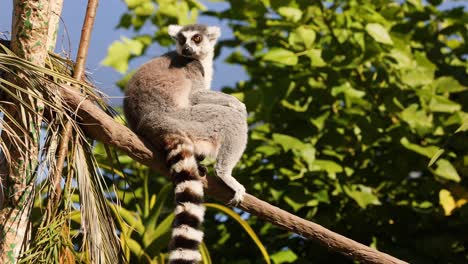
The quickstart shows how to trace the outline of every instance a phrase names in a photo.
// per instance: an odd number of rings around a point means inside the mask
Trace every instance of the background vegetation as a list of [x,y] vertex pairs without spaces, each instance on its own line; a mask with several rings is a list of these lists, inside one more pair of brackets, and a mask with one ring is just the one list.
[[[347,236],[414,263],[462,263],[468,260],[467,218],[468,134],[468,71],[467,58],[468,16],[463,7],[442,10],[438,7],[442,1],[322,1],[228,1],[230,8],[220,12],[208,11],[197,1],[161,1],[127,0],[128,12],[123,15],[119,27],[135,29],[134,38],[111,45],[106,63],[120,70],[125,70],[129,59],[143,54],[148,46],[157,43],[163,46],[173,45],[166,32],[166,26],[171,23],[194,23],[198,12],[228,21],[235,37],[221,41],[217,48],[232,51],[226,63],[243,65],[250,80],[222,89],[244,101],[249,111],[251,128],[248,148],[235,173],[250,193]],[[348,262],[343,258],[296,235],[287,233],[254,217],[243,215],[259,235],[275,263],[315,263]],[[214,260],[221,263],[261,263],[260,256],[246,236],[231,219],[209,213],[206,225],[207,236],[206,243]],[[160,29],[153,35],[137,34],[144,23],[152,23]],[[129,56],[115,56],[125,50]],[[151,176],[148,182],[156,182],[158,178]]]
[[[251,194],[301,217],[318,223],[343,235],[412,263],[468,263],[468,62],[468,14],[461,6],[442,10],[440,1],[339,0],[329,1],[289,0],[226,0],[231,8],[221,11],[209,10],[197,0],[125,0],[129,10],[122,15],[118,27],[134,30],[134,36],[112,44],[104,63],[125,74],[119,85],[123,90],[132,70],[127,68],[130,60],[143,55],[151,45],[170,46],[174,44],[167,34],[167,25],[195,23],[200,14],[226,21],[233,32],[233,39],[223,39],[216,48],[231,52],[226,62],[242,66],[250,78],[222,90],[238,97],[248,107],[250,128],[248,147],[234,174]],[[52,111],[43,121],[41,133],[34,133],[36,146],[41,145],[40,168],[29,171],[28,182],[38,183],[31,192],[35,199],[31,215],[32,229],[30,247],[23,256],[22,262],[88,263],[93,256],[98,260],[101,246],[109,249],[108,259],[116,255],[112,231],[117,230],[125,259],[132,263],[164,263],[173,210],[172,187],[165,178],[106,145],[86,139],[70,109],[41,82],[70,83],[80,87],[93,100],[102,104],[101,99],[80,78],[70,79],[74,65],[69,61],[47,56],[45,70],[15,56],[4,46],[0,47],[0,70],[32,79],[24,91],[0,75],[1,91],[19,90],[17,101],[24,105],[20,95],[25,93],[42,102]],[[202,249],[205,263],[349,263],[354,262],[296,234],[289,233],[246,212],[209,203],[205,227],[206,237]],[[60,167],[54,158],[66,122],[75,126],[65,157],[66,165],[60,175],[63,185],[45,177],[51,168]],[[142,34],[143,25],[154,25],[158,29],[152,34]],[[55,204],[53,192],[63,193]],[[107,224],[112,216],[116,225]],[[108,239],[97,239],[102,233]]]

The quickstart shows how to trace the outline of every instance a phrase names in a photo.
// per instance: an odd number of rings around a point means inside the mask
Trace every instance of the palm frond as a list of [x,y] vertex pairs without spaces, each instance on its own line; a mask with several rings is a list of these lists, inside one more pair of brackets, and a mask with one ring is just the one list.
[[84,241],[86,241],[92,263],[111,263],[119,259],[120,255],[119,249],[120,245],[116,243],[119,239],[115,234],[115,228],[113,224],[112,217],[106,203],[105,195],[101,190],[106,190],[99,176],[99,172],[95,169],[97,166],[92,156],[84,155],[90,151],[89,145],[76,142],[75,147],[74,170],[76,170],[77,180],[80,187],[79,193],[81,205],[82,229],[84,236]]
[[[37,154],[37,164],[31,167],[31,182],[35,184],[34,190],[28,196],[36,199],[35,210],[40,212],[33,218],[34,230],[31,245],[22,256],[22,263],[40,263],[47,260],[57,263],[61,263],[69,261],[99,263],[110,263],[121,259],[120,246],[113,220],[106,203],[106,194],[110,193],[97,170],[97,163],[94,159],[91,147],[75,118],[74,109],[69,108],[60,94],[61,85],[66,84],[76,88],[79,92],[99,105],[108,113],[114,112],[106,104],[102,97],[87,81],[77,81],[71,77],[74,64],[69,60],[52,54],[48,59],[46,67],[40,67],[18,57],[0,42],[0,91],[8,99],[0,102],[0,129],[8,138],[21,140],[11,140],[12,146],[6,146],[4,142],[0,142],[3,158],[7,159],[11,157],[9,150],[13,149],[25,157],[32,154],[23,150],[27,149],[24,142],[36,142],[40,147]],[[68,122],[72,124],[73,134],[65,164],[57,164],[58,143],[61,139],[60,129]],[[77,209],[81,212],[81,227],[77,233],[81,236],[81,240],[71,236],[72,231],[71,219]],[[33,117],[38,123],[24,125],[25,119],[20,119],[10,114],[12,108],[24,109],[22,113]],[[50,176],[57,166],[65,166],[60,184],[61,188],[57,191]],[[51,201],[51,192],[64,191],[59,201]],[[77,208],[72,198],[75,192],[79,194],[79,204]],[[78,241],[85,242],[80,252],[75,251]],[[31,107],[31,99],[43,108]],[[0,193],[0,202],[3,200]]]

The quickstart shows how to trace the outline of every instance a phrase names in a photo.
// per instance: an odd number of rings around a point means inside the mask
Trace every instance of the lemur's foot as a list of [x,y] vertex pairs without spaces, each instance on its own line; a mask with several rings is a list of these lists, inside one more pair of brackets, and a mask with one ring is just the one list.
[[240,184],[234,188],[231,189],[233,189],[235,193],[232,199],[227,203],[229,205],[227,206],[232,206],[234,207],[240,204],[243,200],[246,191],[245,187]]

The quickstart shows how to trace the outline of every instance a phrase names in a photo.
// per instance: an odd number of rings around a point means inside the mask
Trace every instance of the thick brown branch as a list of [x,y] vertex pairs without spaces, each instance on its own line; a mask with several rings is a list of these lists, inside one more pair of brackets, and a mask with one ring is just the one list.
[[[405,263],[405,262],[333,232],[315,223],[305,220],[263,201],[251,195],[247,194],[239,207],[246,211],[289,231],[296,233],[307,238],[318,242],[327,248],[333,251],[338,252],[355,260],[365,263]],[[79,107],[76,111],[79,120],[83,125],[84,129],[89,136],[106,144],[112,145],[123,151],[135,160],[150,167],[167,176],[169,175],[162,159],[163,156],[151,151],[139,137],[126,127],[116,122],[112,118],[102,111],[90,101],[85,99],[70,87],[65,86],[62,95],[69,106],[75,109]],[[224,202],[228,201],[232,197],[233,193],[231,190],[215,177],[207,177],[204,182],[209,195]]]

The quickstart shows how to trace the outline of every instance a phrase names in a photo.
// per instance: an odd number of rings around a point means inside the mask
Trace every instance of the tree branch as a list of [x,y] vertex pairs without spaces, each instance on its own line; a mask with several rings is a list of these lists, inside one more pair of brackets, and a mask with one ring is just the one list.
[[[150,150],[149,145],[145,143],[143,139],[139,137],[126,127],[118,123],[90,101],[86,99],[71,87],[63,85],[62,95],[69,107],[73,108],[87,135],[106,144],[112,145],[126,153],[135,160],[150,167],[169,178],[169,173],[165,165],[161,154]],[[319,225],[296,216],[257,198],[247,193],[239,208],[244,210],[276,225],[288,231],[293,232],[309,239],[316,241],[327,248],[363,263],[407,263],[403,261],[369,247],[331,231]],[[206,190],[209,195],[223,202],[227,202],[233,195],[233,191],[217,178],[208,176],[202,179],[205,185]]]

